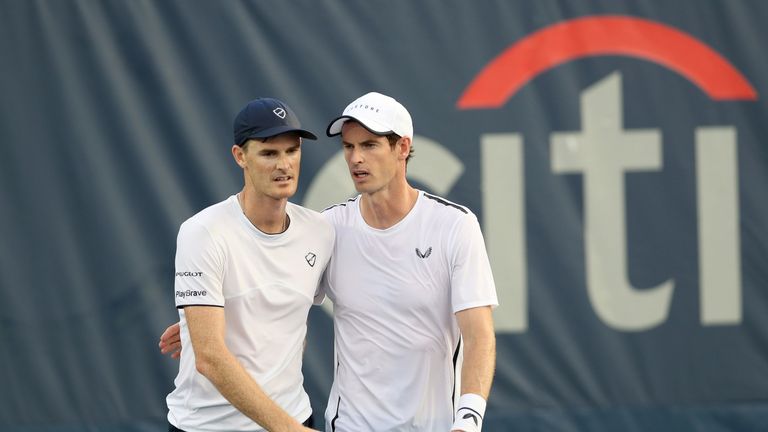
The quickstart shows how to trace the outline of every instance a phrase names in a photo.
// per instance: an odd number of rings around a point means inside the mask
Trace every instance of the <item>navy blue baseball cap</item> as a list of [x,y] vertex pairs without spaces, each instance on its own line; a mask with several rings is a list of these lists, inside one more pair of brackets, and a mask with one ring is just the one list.
[[313,140],[318,139],[312,132],[302,129],[298,118],[288,105],[278,99],[270,98],[258,98],[251,101],[239,112],[235,118],[233,127],[234,139],[235,144],[240,146],[250,139],[263,139],[289,132],[297,132],[301,137]]

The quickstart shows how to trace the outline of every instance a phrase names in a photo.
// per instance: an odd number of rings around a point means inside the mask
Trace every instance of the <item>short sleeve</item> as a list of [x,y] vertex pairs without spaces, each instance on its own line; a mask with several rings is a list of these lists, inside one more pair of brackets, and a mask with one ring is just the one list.
[[471,213],[462,217],[456,226],[450,242],[452,248],[451,259],[451,299],[453,312],[481,306],[498,306],[498,302],[495,285],[481,230],[476,217]]
[[336,244],[336,225],[338,222],[334,209],[335,205],[322,211],[321,214],[324,219],[328,224],[330,236],[330,256],[319,282],[314,298],[313,303],[315,305],[321,305],[324,301],[330,289],[329,282],[329,274],[332,270]]
[[314,296],[313,303],[315,305],[321,305],[325,300],[329,282],[328,279],[332,261],[335,253],[335,245],[336,241],[335,228],[332,218],[328,211],[322,213],[324,224],[327,229],[327,243],[328,247],[327,251],[328,255],[328,259],[324,263],[324,267],[322,275],[319,281],[317,289]]
[[318,284],[318,286],[314,296],[313,303],[315,305],[322,305],[326,297],[327,288],[328,280],[327,274],[328,270],[327,268],[323,273]]
[[207,229],[203,226],[193,221],[188,221],[181,225],[177,239],[177,248],[175,262],[175,279],[174,287],[175,303],[177,308],[194,305],[224,306],[224,299],[222,288],[224,261],[222,252]]

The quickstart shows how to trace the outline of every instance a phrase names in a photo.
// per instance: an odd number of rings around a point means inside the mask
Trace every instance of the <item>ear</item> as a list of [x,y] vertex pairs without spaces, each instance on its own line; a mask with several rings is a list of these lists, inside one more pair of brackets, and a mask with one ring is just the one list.
[[397,144],[398,154],[398,160],[406,160],[409,154],[412,145],[412,141],[410,137],[401,137]]
[[232,154],[236,162],[240,167],[244,169],[246,167],[245,156],[245,151],[242,147],[237,145],[233,145],[231,149]]

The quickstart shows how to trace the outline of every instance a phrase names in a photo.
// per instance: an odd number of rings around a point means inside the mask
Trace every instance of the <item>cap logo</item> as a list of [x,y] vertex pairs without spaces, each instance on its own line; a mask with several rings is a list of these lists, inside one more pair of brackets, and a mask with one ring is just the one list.
[[282,108],[278,108],[280,107],[273,109],[273,113],[280,118],[283,119],[286,117],[286,111]]
[[370,106],[366,104],[357,104],[350,108],[351,109],[363,109],[372,111],[379,112],[379,108],[372,106],[373,105]]

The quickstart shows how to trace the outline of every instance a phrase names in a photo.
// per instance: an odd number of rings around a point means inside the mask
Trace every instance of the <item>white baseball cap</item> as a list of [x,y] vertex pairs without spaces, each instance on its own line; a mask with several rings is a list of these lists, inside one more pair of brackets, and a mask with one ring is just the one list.
[[411,116],[404,106],[393,98],[376,92],[370,92],[360,97],[348,105],[341,116],[331,121],[325,133],[330,137],[339,135],[345,122],[351,119],[358,122],[371,132],[378,135],[385,135],[394,133],[402,137],[413,137],[413,128]]

